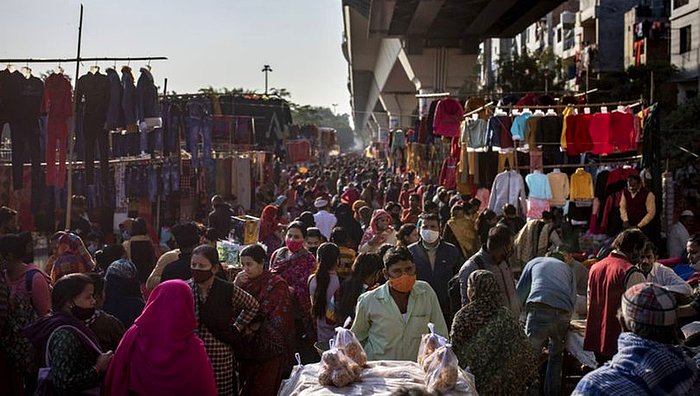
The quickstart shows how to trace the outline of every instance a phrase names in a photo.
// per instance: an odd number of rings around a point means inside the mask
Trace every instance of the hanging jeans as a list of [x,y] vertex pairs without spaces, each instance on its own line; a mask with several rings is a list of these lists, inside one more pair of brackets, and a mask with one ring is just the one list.
[[10,122],[12,146],[12,171],[13,187],[15,191],[23,188],[23,169],[26,151],[28,151],[32,166],[32,190],[34,191],[38,185],[40,177],[41,165],[40,140],[40,127],[38,119],[30,119],[26,120],[14,120]]
[[174,104],[165,104],[163,110],[163,119],[164,123],[163,134],[163,154],[167,156],[168,155],[173,154],[177,155],[179,150],[179,133],[180,129],[184,124],[184,117],[181,108]]
[[101,171],[102,181],[108,180],[109,168],[109,152],[108,133],[105,127],[105,119],[104,115],[94,115],[86,114],[84,117],[84,126],[83,130],[85,145],[85,170],[87,184],[94,184],[94,172],[95,144],[97,143],[99,151],[99,158]]
[[[68,134],[68,119],[61,117],[49,117],[47,122],[46,141],[46,161],[47,165],[46,174],[46,181],[47,185],[63,188],[65,184],[66,174],[67,146]],[[58,167],[56,164],[58,150]]]
[[211,156],[212,132],[212,121],[211,117],[203,117],[201,118],[189,116],[187,120],[188,127],[187,134],[187,147],[192,155],[192,164],[193,168],[200,168],[198,145],[199,138],[201,135],[202,143],[202,157],[205,162],[205,166],[209,167],[213,167],[213,162]]

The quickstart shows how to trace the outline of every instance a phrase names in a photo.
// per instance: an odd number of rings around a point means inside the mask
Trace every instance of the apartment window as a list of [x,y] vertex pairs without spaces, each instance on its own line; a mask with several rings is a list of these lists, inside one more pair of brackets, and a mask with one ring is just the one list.
[[674,10],[675,9],[687,5],[689,2],[689,0],[674,0],[673,3]]
[[680,36],[679,40],[680,44],[680,48],[679,53],[682,54],[691,51],[691,25],[689,25],[684,27],[680,28],[679,32]]

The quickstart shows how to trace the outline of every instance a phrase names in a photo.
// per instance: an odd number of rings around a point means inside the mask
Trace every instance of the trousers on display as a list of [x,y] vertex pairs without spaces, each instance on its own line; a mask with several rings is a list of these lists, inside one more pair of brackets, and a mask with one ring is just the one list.
[[107,180],[109,173],[109,154],[108,131],[104,128],[105,122],[104,117],[97,117],[89,115],[84,115],[84,126],[83,130],[85,145],[85,162],[86,180],[88,184],[94,184],[94,171],[95,145],[97,142],[99,153],[99,157],[102,180]]
[[[47,122],[46,143],[46,161],[47,165],[46,174],[46,179],[47,185],[63,188],[65,184],[66,172],[68,125],[67,120],[60,118],[55,118],[49,117]],[[58,166],[56,166],[56,160],[58,156]]]
[[41,167],[40,138],[40,127],[38,119],[30,119],[26,120],[15,120],[10,122],[12,145],[12,149],[13,189],[18,190],[23,188],[23,168],[26,157],[26,152],[28,151],[32,166],[32,180],[33,184],[38,182]]

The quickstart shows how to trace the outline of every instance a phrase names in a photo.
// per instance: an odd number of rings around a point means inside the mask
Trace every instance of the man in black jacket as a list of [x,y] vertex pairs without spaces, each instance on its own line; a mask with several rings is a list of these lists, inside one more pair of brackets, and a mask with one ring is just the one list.
[[172,232],[180,251],[178,259],[173,262],[166,265],[163,270],[161,277],[161,282],[168,280],[177,279],[187,280],[192,277],[191,266],[191,260],[192,252],[197,246],[200,240],[199,231],[195,223],[178,224],[172,228]]
[[217,195],[212,197],[211,203],[213,208],[208,217],[208,227],[216,229],[216,235],[219,240],[227,239],[231,230],[233,227],[233,220],[230,218],[235,215],[230,205],[226,204],[221,196]]

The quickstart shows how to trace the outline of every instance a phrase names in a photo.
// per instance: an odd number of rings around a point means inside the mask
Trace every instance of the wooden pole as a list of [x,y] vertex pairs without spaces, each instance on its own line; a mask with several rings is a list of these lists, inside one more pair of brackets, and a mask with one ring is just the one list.
[[[69,231],[71,224],[72,206],[73,182],[72,178],[73,158],[73,154],[74,144],[73,140],[75,131],[77,126],[77,117],[79,102],[78,98],[76,97],[73,104],[73,118],[72,127],[69,132],[68,143],[67,185],[67,204],[65,224],[65,229]],[[83,14],[84,7],[81,3],[80,8],[80,12],[78,32],[77,52],[76,61],[75,84],[77,88],[77,81],[79,76],[80,68],[81,40],[82,36]]]

